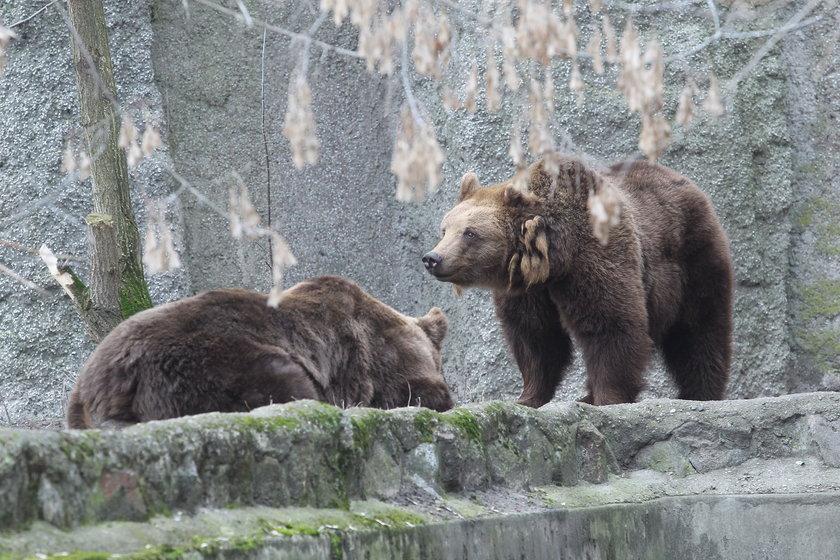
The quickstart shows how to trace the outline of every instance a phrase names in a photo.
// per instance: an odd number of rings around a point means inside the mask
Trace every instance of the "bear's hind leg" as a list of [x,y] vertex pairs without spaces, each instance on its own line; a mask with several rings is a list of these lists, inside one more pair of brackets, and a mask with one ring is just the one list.
[[679,388],[678,398],[690,400],[722,400],[724,396],[732,354],[732,270],[724,240],[700,252],[687,262],[686,283],[680,314],[675,325],[668,330],[662,340],[662,350],[667,368]]
[[731,355],[730,330],[723,328],[703,331],[688,328],[684,325],[677,325],[670,330],[663,340],[662,349],[666,366],[679,388],[678,398],[689,400],[723,400],[726,386]]
[[555,305],[546,290],[533,289],[521,295],[514,295],[499,293],[494,294],[497,315],[500,319],[505,337],[513,353],[523,378],[524,389],[517,403],[536,408],[542,406],[552,399],[572,356],[572,344],[569,335],[560,323],[559,314]]

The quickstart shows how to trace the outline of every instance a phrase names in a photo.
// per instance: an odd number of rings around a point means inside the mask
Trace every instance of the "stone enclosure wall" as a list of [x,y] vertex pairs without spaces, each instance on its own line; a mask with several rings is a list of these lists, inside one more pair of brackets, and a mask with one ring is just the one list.
[[[480,109],[474,114],[444,112],[428,79],[412,79],[413,93],[426,105],[448,158],[440,191],[418,206],[398,203],[389,164],[398,110],[404,94],[400,75],[383,77],[366,73],[363,61],[311,47],[308,69],[322,154],[318,166],[296,171],[282,129],[290,75],[301,59],[303,42],[246,25],[201,3],[171,0],[105,1],[119,96],[123,103],[148,114],[163,130],[165,148],[155,160],[144,162],[131,177],[141,225],[147,198],[165,197],[184,268],[150,279],[157,304],[215,287],[234,286],[266,291],[270,284],[266,244],[239,243],[228,236],[226,219],[182,186],[175,174],[189,182],[213,207],[227,208],[227,178],[233,170],[243,176],[257,208],[287,240],[299,263],[288,271],[287,283],[324,273],[344,274],[404,313],[418,315],[439,304],[452,322],[445,348],[445,373],[461,403],[517,396],[521,381],[502,342],[487,293],[468,291],[461,299],[423,273],[420,256],[436,243],[439,219],[455,199],[461,174],[475,170],[484,184],[504,179],[513,172],[507,154],[510,126],[518,116],[509,102],[495,115]],[[782,2],[766,8],[757,2],[751,18],[739,19],[728,3],[715,4],[722,22],[744,32],[775,29],[794,17],[805,26],[781,35],[726,99],[726,115],[679,131],[662,161],[691,178],[710,194],[731,240],[737,280],[735,354],[729,397],[740,398],[837,388],[840,348],[838,229],[839,160],[836,31],[840,24],[835,2]],[[20,36],[8,45],[6,74],[0,81],[0,239],[34,249],[45,243],[58,253],[85,254],[84,216],[90,211],[87,183],[69,183],[58,170],[64,141],[78,134],[78,113],[63,6],[58,2],[24,22],[45,3],[39,0],[22,0],[0,4],[0,20]],[[0,244],[0,263],[47,289],[44,296],[0,274],[0,423],[59,417],[66,392],[92,347],[80,320],[35,255]],[[562,146],[599,164],[637,155],[638,118],[628,113],[614,86],[615,68],[599,79],[584,69],[586,102],[579,110],[565,87],[558,87],[555,133]],[[700,44],[714,32],[706,3],[697,1],[676,12],[635,12],[643,36],[656,29],[667,56]],[[723,84],[738,73],[773,35],[745,35],[713,41],[688,60],[697,73],[715,72]],[[319,16],[314,3],[246,1],[252,16],[291,29],[308,29]],[[352,49],[357,36],[348,25],[336,30],[327,19],[316,38]],[[666,73],[666,116],[672,117],[685,75],[673,64]],[[558,399],[573,399],[583,392],[579,364],[562,386]],[[654,373],[647,396],[671,396],[672,390],[660,370]],[[456,58],[467,59],[481,46],[465,32]],[[555,83],[565,84],[569,68],[557,64]],[[621,30],[626,13],[608,6]],[[585,28],[587,9],[581,4],[579,24]],[[452,86],[463,89],[463,75]]]
[[229,558],[508,559],[740,559],[835,558],[840,539],[836,526],[840,504],[840,393],[820,393],[714,403],[662,400],[597,408],[577,403],[552,403],[538,410],[497,402],[468,406],[441,414],[415,407],[390,411],[338,408],[309,401],[260,408],[247,414],[209,414],[144,424],[121,431],[48,431],[0,429],[0,558],[39,557],[167,559]]

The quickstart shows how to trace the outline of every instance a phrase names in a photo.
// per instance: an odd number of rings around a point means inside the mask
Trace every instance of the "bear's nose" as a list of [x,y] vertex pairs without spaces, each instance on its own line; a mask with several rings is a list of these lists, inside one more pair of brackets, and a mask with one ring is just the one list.
[[442,256],[435,252],[429,252],[421,258],[427,270],[432,271],[439,265],[442,260]]

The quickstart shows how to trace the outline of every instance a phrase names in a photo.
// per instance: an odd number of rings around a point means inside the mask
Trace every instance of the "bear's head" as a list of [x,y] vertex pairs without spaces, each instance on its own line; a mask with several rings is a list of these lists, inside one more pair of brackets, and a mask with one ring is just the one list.
[[397,383],[396,391],[381,397],[388,403],[385,409],[397,406],[423,406],[442,412],[454,407],[454,401],[442,372],[441,350],[443,341],[448,331],[448,318],[438,307],[433,307],[425,316],[409,319],[410,328],[402,332],[392,346],[400,348],[399,367],[395,370],[405,372],[405,377],[389,380],[390,384]]
[[421,258],[427,270],[440,281],[453,283],[458,293],[462,287],[479,287],[491,290],[519,290],[546,281],[550,271],[548,239],[542,204],[536,196],[520,188],[511,180],[488,187],[481,187],[475,173],[468,173],[462,178],[459,203],[444,216],[441,226],[442,238],[435,248]]

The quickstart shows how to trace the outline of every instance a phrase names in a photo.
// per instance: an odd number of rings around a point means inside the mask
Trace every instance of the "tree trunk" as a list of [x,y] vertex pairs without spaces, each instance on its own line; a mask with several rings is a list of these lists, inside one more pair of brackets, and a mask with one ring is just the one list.
[[138,311],[151,307],[152,303],[143,274],[139,234],[131,205],[127,164],[124,150],[118,146],[120,121],[102,0],[67,0],[70,24],[74,67],[77,83],[81,118],[91,159],[91,172],[93,212],[87,219],[90,248],[91,277],[86,302],[77,300],[82,315],[95,339],[100,339],[123,319]]

